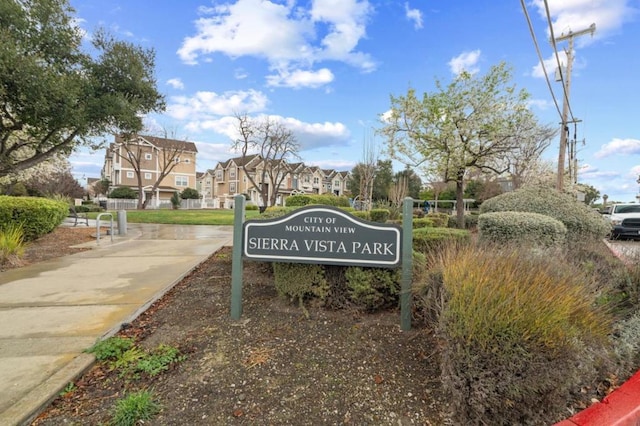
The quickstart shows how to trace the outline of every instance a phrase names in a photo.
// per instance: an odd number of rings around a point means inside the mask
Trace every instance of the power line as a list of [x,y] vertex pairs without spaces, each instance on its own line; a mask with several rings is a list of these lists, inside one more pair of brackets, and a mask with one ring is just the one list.
[[[566,102],[572,122],[575,122],[575,118],[572,111],[569,101],[569,97],[567,91],[567,87],[564,79],[564,75],[560,61],[557,49],[556,40],[554,34],[549,8],[547,0],[544,0],[545,10],[547,20],[550,32],[551,42],[553,47],[554,53],[560,76],[561,83],[562,83],[564,99]],[[570,52],[567,56],[567,61],[572,61]],[[572,46],[569,48],[572,49]]]
[[556,108],[561,120],[563,119],[563,115],[561,111],[554,93],[548,75],[544,61],[539,46],[526,5],[524,0],[520,0],[530,31],[536,50],[549,90]]

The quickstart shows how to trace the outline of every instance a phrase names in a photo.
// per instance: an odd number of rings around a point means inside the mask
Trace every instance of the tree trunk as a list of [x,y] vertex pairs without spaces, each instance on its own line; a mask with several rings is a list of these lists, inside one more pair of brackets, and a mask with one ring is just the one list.
[[456,183],[456,212],[457,226],[460,230],[465,228],[464,217],[464,203],[463,199],[464,193],[464,169],[458,172]]

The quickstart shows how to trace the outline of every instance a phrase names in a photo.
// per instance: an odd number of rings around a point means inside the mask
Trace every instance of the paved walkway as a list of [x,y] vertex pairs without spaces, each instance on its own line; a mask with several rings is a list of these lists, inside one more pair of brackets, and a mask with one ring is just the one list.
[[129,224],[126,236],[101,236],[99,245],[95,242],[88,243],[92,250],[0,273],[0,426],[19,425],[28,422],[70,382],[93,363],[93,356],[82,352],[101,338],[115,334],[123,323],[130,322],[204,260],[223,246],[232,244],[232,226],[185,226]]

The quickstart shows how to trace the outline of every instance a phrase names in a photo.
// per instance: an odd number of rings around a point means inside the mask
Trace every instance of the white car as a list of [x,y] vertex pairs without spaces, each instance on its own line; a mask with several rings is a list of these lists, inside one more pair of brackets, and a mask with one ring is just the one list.
[[615,204],[610,207],[604,216],[611,224],[612,228],[610,236],[611,239],[628,238],[640,238],[640,204]]

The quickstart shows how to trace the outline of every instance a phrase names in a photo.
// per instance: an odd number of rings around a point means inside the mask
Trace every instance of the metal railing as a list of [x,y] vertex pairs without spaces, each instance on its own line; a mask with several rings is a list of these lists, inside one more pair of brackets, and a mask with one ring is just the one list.
[[101,217],[106,215],[110,217],[110,228],[109,233],[111,237],[111,242],[113,242],[113,235],[114,231],[113,226],[113,214],[111,213],[101,213],[97,215],[96,222],[96,239],[98,246],[100,243],[100,229]]

